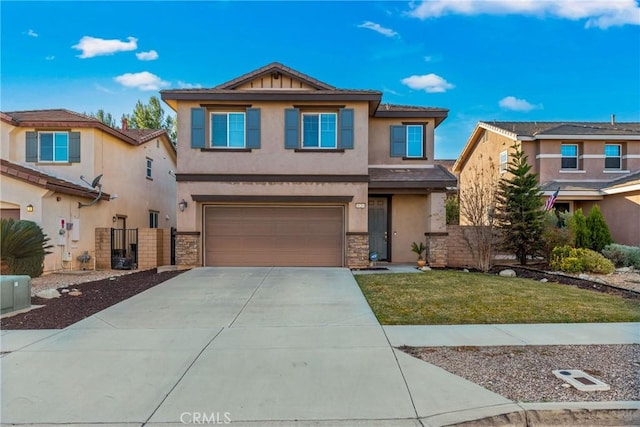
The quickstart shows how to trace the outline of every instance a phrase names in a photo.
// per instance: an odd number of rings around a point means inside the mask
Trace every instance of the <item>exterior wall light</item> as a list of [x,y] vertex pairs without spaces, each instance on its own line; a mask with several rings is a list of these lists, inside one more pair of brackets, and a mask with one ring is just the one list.
[[182,213],[187,208],[188,204],[183,198],[179,203],[178,206],[179,209]]
[[33,205],[29,204],[26,207],[26,211],[30,213],[31,213],[35,210],[34,209]]

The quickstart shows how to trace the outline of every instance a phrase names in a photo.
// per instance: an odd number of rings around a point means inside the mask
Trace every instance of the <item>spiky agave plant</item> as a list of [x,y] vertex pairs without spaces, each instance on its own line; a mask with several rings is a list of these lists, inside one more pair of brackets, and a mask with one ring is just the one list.
[[51,253],[49,250],[53,246],[47,243],[50,239],[44,233],[41,227],[32,221],[8,219],[0,219],[0,257],[2,261],[2,274],[27,274],[32,277],[36,277],[42,274],[42,265],[45,255]]

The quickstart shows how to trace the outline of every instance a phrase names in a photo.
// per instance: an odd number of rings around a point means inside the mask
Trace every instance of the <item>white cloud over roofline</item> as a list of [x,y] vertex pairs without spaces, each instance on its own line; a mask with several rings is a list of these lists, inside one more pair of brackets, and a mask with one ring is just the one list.
[[417,4],[413,3],[408,14],[419,19],[435,18],[447,15],[477,15],[481,14],[496,15],[507,15],[511,14],[542,17],[548,16],[572,20],[586,20],[585,27],[606,29],[613,26],[634,25],[640,25],[640,7],[635,0],[567,0],[555,1],[523,0],[519,1],[509,0],[428,0]]
[[115,39],[108,40],[84,35],[76,45],[72,46],[72,48],[83,52],[77,57],[84,59],[99,56],[111,55],[118,52],[137,50],[137,39],[133,37],[128,37],[126,42]]
[[526,112],[530,111],[534,109],[541,109],[542,105],[538,104],[538,105],[531,104],[531,103],[524,99],[519,99],[513,96],[507,96],[499,101],[499,106],[504,109],[514,111]]
[[401,83],[412,89],[421,90],[430,93],[442,93],[454,88],[455,86],[436,74],[431,73],[424,75],[412,75],[401,80]]
[[359,28],[363,28],[372,30],[387,37],[394,37],[398,36],[398,33],[392,29],[383,27],[379,24],[369,21],[367,21],[357,26]]
[[114,78],[115,81],[126,87],[137,88],[141,90],[159,90],[170,85],[170,83],[151,73],[146,71],[142,72],[136,73],[126,73]]

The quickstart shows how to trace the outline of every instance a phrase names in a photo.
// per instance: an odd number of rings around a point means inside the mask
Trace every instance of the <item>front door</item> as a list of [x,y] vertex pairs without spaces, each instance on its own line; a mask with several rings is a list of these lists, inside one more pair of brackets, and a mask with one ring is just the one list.
[[369,244],[369,251],[378,253],[378,260],[388,260],[388,218],[387,214],[388,200],[384,197],[374,197],[369,198],[368,209]]

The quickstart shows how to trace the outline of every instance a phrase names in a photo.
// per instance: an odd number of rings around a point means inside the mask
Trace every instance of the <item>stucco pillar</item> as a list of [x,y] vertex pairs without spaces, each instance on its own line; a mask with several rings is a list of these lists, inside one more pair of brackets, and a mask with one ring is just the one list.
[[100,270],[111,269],[111,232],[110,228],[95,228],[95,265],[96,269]]

